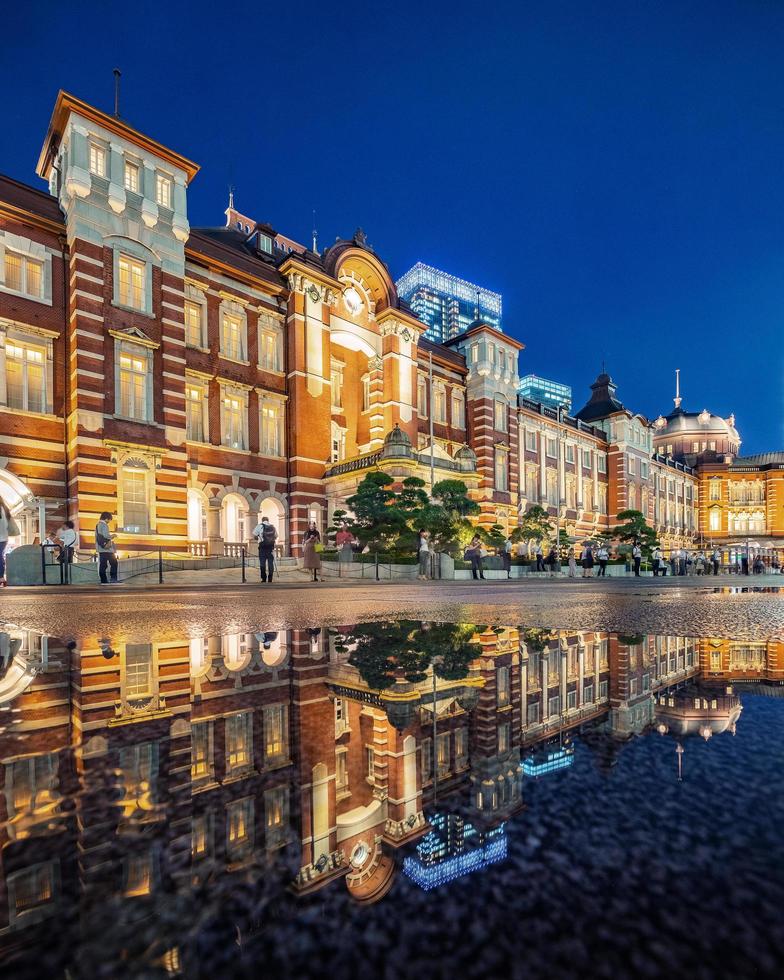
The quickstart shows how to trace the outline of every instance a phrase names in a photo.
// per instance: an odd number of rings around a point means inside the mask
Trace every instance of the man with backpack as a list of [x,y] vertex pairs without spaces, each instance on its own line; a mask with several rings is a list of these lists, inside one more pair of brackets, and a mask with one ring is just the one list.
[[259,541],[258,551],[259,555],[260,577],[262,582],[272,582],[274,567],[274,550],[277,538],[277,531],[265,515],[253,531],[253,537]]

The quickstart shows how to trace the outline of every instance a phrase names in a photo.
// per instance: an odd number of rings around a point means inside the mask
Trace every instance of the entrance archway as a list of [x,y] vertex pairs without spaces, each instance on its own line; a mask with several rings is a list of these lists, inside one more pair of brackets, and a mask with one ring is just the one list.
[[246,500],[239,493],[229,493],[223,499],[221,511],[221,534],[225,543],[245,543],[248,538],[250,532],[247,526],[248,505]]
[[277,498],[271,497],[266,497],[260,501],[259,510],[259,519],[266,516],[277,532],[277,544],[284,554],[286,553],[286,514],[284,505]]

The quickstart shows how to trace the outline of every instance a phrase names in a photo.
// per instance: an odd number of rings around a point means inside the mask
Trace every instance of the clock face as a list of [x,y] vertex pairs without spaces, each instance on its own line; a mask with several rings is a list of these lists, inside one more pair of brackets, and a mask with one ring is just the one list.
[[355,316],[361,311],[363,304],[362,297],[355,287],[350,286],[344,291],[343,295],[345,304],[350,313]]

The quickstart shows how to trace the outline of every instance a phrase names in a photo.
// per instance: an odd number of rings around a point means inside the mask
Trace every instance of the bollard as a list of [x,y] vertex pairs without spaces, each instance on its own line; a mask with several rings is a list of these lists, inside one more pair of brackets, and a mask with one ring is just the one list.
[[242,583],[246,583],[246,550],[244,545],[241,552],[241,557]]
[[163,548],[159,547],[158,552],[158,574],[159,584],[163,584],[163,564],[162,549]]
[[379,566],[378,553],[376,550],[375,555],[375,577],[376,581],[379,581]]

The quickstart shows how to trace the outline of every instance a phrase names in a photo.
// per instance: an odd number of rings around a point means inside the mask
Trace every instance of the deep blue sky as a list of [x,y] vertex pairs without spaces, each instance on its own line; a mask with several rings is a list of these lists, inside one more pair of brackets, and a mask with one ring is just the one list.
[[188,197],[192,225],[222,224],[229,182],[235,184],[237,207],[307,242],[315,206],[322,245],[362,227],[396,277],[421,259],[503,293],[506,330],[527,344],[519,366],[572,384],[578,408],[604,359],[627,406],[653,417],[672,408],[674,368],[680,367],[686,408],[736,414],[746,454],[784,446],[784,3],[773,0],[638,2],[430,3],[209,3],[17,3],[4,10],[0,49],[4,78],[14,80],[0,106],[0,171],[37,185],[33,169],[59,87],[111,111],[113,66],[123,70],[122,116],[203,165]]

